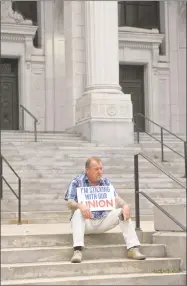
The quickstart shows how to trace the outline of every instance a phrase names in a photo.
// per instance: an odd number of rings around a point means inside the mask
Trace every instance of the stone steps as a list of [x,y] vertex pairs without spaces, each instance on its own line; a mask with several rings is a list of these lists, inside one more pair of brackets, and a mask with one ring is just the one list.
[[[1,249],[24,248],[49,247],[58,247],[62,246],[64,247],[68,247],[72,246],[72,239],[71,226],[69,222],[68,223],[50,224],[44,224],[16,225],[2,225],[1,232]],[[124,244],[124,239],[119,226],[105,233],[85,235],[85,246],[118,245]],[[143,232],[137,232],[139,239],[142,244],[152,244],[152,236],[155,232],[153,226],[153,221],[149,222],[142,222],[141,227],[142,225]]]
[[[179,187],[179,184],[174,182],[175,181],[163,180],[153,180],[145,178],[141,178],[140,181],[139,185],[140,189],[153,189],[151,188],[158,189],[175,189]],[[40,185],[36,189],[43,188],[45,184],[49,189],[49,186],[57,191],[59,188],[63,191],[65,191],[69,185],[70,181],[68,180],[65,181],[60,179],[53,184],[50,181],[50,177],[48,180],[38,179],[34,179],[30,178],[30,182],[27,181],[27,186],[25,187],[31,189],[35,189],[32,183],[36,183]],[[134,189],[134,180],[129,178],[129,179],[122,180],[124,179],[117,179],[113,180],[113,185],[117,191],[120,186],[120,188],[129,189]],[[18,190],[18,184],[14,181],[9,179],[8,181],[11,186],[14,190]],[[25,189],[24,185],[22,188]],[[7,186],[6,189],[8,189]],[[73,176],[72,179],[74,178]],[[183,184],[184,186],[184,181]]]
[[[37,164],[33,165],[30,164],[30,161],[25,159],[25,162],[21,161],[19,157],[19,161],[15,160],[12,164],[15,169],[16,167],[16,171],[36,171],[41,170],[45,171],[55,170],[59,171],[62,170],[67,172],[68,173],[75,173],[79,172],[84,171],[84,165],[80,163],[82,162],[77,162],[74,160],[66,160],[62,161],[51,159],[51,163],[50,166],[48,161],[47,163],[45,159],[44,162],[43,162],[36,160]],[[134,160],[132,159],[128,159],[120,166],[115,160],[112,164],[111,160],[106,159],[104,163],[104,167],[103,169],[104,173],[110,172],[115,173],[131,170],[129,171],[133,172],[134,170]],[[181,160],[173,162],[163,162],[163,163],[157,160],[158,161],[155,160],[159,167],[164,168],[176,169],[180,168],[181,170],[184,168],[184,164]],[[140,160],[140,166],[141,170],[149,171],[150,169],[153,171],[157,172],[157,168],[151,164],[148,164],[148,162],[144,160]],[[4,161],[3,162],[3,170],[10,173],[10,169]],[[67,167],[72,167],[68,169],[67,168]],[[83,158],[82,161],[84,161]]]
[[[36,160],[37,162],[38,156],[40,156],[49,158],[53,158],[53,159],[58,161],[62,161],[62,159],[66,159],[67,161],[72,160],[76,158],[84,159],[84,163],[85,162],[85,158],[92,156],[94,156],[101,157],[102,161],[105,160],[110,159],[115,161],[115,158],[119,159],[119,158],[123,159],[121,160],[128,159],[133,161],[134,157],[134,155],[140,153],[141,151],[146,155],[149,156],[153,157],[157,162],[161,161],[161,154],[160,150],[154,150],[156,151],[148,150],[143,150],[145,151],[140,150],[142,149],[134,150],[131,148],[122,152],[121,152],[117,150],[109,151],[105,149],[106,150],[97,150],[97,146],[92,150],[76,150],[76,146],[74,150],[70,149],[68,150],[64,148],[63,150],[55,150],[57,149],[51,150],[45,150],[42,145],[41,147],[42,151],[39,149],[32,150],[32,152],[30,152],[26,147],[25,152],[11,150],[11,151],[2,149],[3,156],[7,158],[7,157],[11,158],[12,157],[18,160],[21,155],[25,160],[29,160],[32,159],[28,156],[34,155],[33,156],[32,160]],[[176,154],[171,152],[164,152],[164,157],[169,161],[170,156],[176,160],[177,161],[184,161],[184,159]],[[145,161],[147,160],[140,156],[140,161]],[[179,150],[179,151],[183,157],[183,150]],[[24,147],[20,147],[18,148],[22,148]]]
[[[145,146],[147,147],[143,147],[136,145],[132,145],[124,147],[100,146],[93,145],[90,143],[86,143],[79,141],[81,142],[76,142],[78,145],[83,144],[77,149],[77,145],[73,142],[67,142],[67,146],[60,143],[61,144],[56,144],[51,142],[49,146],[45,143],[41,144],[39,142],[34,144],[37,144],[37,146],[33,145],[33,147],[31,144],[28,146],[24,144],[22,145],[11,145],[5,146],[7,145],[2,144],[2,148],[3,152],[10,151],[11,148],[13,153],[15,150],[24,147],[24,149],[31,153],[36,153],[32,151],[34,147],[36,151],[37,150],[39,150],[42,146],[43,148],[44,149],[40,152],[42,153],[46,153],[45,152],[49,154],[54,151],[58,152],[62,154],[65,152],[71,151],[73,155],[75,152],[79,153],[83,152],[87,152],[86,156],[87,155],[91,152],[95,152],[97,148],[97,153],[106,154],[112,154],[113,152],[117,152],[123,154],[127,151],[135,152],[135,153],[139,151],[144,150],[149,153],[153,153],[152,152],[156,153],[161,154],[161,150],[160,146],[148,145]],[[184,150],[183,146],[179,147],[173,146],[171,146],[175,151],[180,152],[184,155]],[[168,148],[164,148],[164,154],[176,154]],[[21,150],[20,150],[16,152],[22,153],[22,152],[26,154],[27,153]],[[88,150],[85,150],[85,145],[89,148],[86,148]],[[71,146],[70,143],[76,145]]]
[[80,264],[73,264],[73,265],[69,262],[43,262],[27,263],[5,264],[7,265],[1,264],[1,277],[2,281],[5,280],[20,279],[43,278],[72,277],[76,276],[77,277],[89,275],[89,276],[100,275],[116,274],[145,273],[151,273],[157,269],[171,270],[174,269],[180,269],[180,259],[174,258],[148,258],[142,263],[138,261],[126,259],[107,259],[91,260],[85,261]]
[[[38,183],[36,182],[43,183],[51,183],[51,179],[53,179],[53,184],[59,183],[63,185],[69,184],[71,180],[75,178],[75,174],[63,174],[63,176],[60,175],[56,177],[52,174],[47,175],[49,176],[44,177],[39,174],[39,176],[35,178],[29,178],[25,175],[23,176],[22,174],[23,181],[26,183]],[[144,174],[140,173],[140,183],[145,183],[150,184],[151,182],[156,183],[175,183],[172,179],[167,176],[162,174],[162,172],[160,175],[156,174],[156,177],[151,174],[148,174],[144,173]],[[110,179],[110,180],[114,186],[117,185],[121,184],[134,183],[134,175],[132,172],[131,174],[123,175],[112,175]],[[7,175],[9,182],[12,183],[16,182],[14,173],[11,174],[13,175]],[[181,183],[181,184],[185,182],[185,178],[180,177],[180,175],[177,177],[176,175],[176,179],[178,179]]]
[[[51,262],[70,261],[71,257],[72,257],[73,251],[71,246],[54,246],[50,247],[14,248],[4,249],[1,252],[1,264],[29,263],[39,262],[43,263],[44,262]],[[121,258],[119,259],[127,258],[127,251],[126,246],[118,244],[120,245],[99,245],[89,246],[85,248],[83,253],[84,261],[91,260],[109,259],[111,258],[116,259]],[[140,250],[148,257],[153,257],[158,258],[165,257],[166,250],[164,245],[160,245],[154,244],[155,245],[147,244],[141,244]]]
[[[132,220],[134,225],[134,174],[133,155],[143,150],[148,154],[160,165],[173,172],[181,182],[185,183],[185,179],[180,178],[184,171],[184,161],[169,151],[165,151],[165,157],[169,162],[161,164],[160,159],[160,145],[151,142],[149,137],[141,134],[141,145],[133,144],[119,148],[95,144],[91,144],[76,134],[58,133],[39,133],[38,137],[42,142],[33,143],[33,133],[9,132],[3,132],[3,151],[4,155],[22,178],[22,212],[23,225],[17,225],[17,210],[18,204],[17,200],[4,183],[4,195],[1,204],[1,285],[133,285],[186,285],[186,273],[180,272],[181,262],[181,257],[167,257],[168,252],[165,241],[161,243],[153,242],[153,236],[156,241],[153,219],[153,205],[140,195],[141,231],[136,232],[142,244],[141,249],[147,256],[146,261],[136,261],[128,259],[123,236],[119,231],[119,226],[105,234],[91,235],[85,235],[85,247],[82,264],[71,264],[70,260],[72,253],[72,241],[71,226],[69,222],[69,212],[64,197],[65,191],[71,179],[84,170],[84,163],[88,156],[95,154],[102,157],[104,165],[105,176],[109,177],[121,196],[131,205]],[[186,202],[186,192],[156,169],[145,160],[140,157],[140,188],[158,202],[163,204],[167,203]],[[17,191],[17,180],[4,163],[4,175],[13,188]],[[167,135],[164,140],[178,151],[183,152],[183,146]]]
[[[43,198],[45,195],[46,199],[64,198],[65,193],[64,189],[63,192],[61,188],[57,189],[51,189],[49,186],[48,188],[42,189],[38,188],[33,190],[24,188],[22,193],[23,197],[27,197],[28,199],[32,199],[34,194],[34,196],[37,199]],[[152,197],[163,198],[167,198],[170,194],[171,198],[175,198],[181,197],[179,196],[185,197],[186,193],[185,189],[180,188],[178,189],[157,189],[151,188],[143,191]],[[134,197],[135,192],[134,188],[128,189],[118,188],[117,191],[120,196],[125,196],[126,198],[130,198]],[[7,198],[12,197],[11,193],[13,192],[7,191],[5,192],[4,193],[4,198]],[[8,190],[8,186],[7,189]]]
[[[51,166],[51,170],[47,169],[43,169],[39,167],[32,169],[27,166],[27,167],[22,166],[22,168],[16,170],[16,166],[13,166],[16,171],[17,174],[25,181],[26,178],[31,178],[35,179],[39,178],[44,179],[49,177],[50,176],[63,178],[64,176],[71,179],[73,177],[75,178],[77,175],[83,173],[83,168],[76,168],[76,170],[72,168],[68,168],[68,166],[64,167],[64,165],[62,168],[57,166],[53,168],[52,164]],[[131,179],[134,175],[134,169],[130,167],[126,167],[122,170],[118,169],[109,170],[111,169],[105,170],[104,171],[104,177],[108,177],[112,183],[113,178],[118,177],[126,178],[131,177]],[[169,178],[168,176],[156,168],[143,166],[139,165],[139,174],[141,177],[145,177],[147,178],[152,176],[153,177]],[[168,173],[171,174],[175,172],[175,177],[179,179],[177,180],[183,179],[184,172],[184,168],[180,166],[177,170],[177,172],[175,171],[175,167],[168,167],[169,170]],[[11,169],[3,168],[3,171],[4,177],[11,180],[15,178],[15,176]],[[166,167],[162,169],[166,170],[165,169]]]
[[[72,174],[76,175],[76,176],[84,171],[84,164],[81,164],[81,162],[76,162],[76,160],[60,162],[56,161],[52,159],[46,159],[39,162],[39,160],[33,161],[16,161],[14,158],[14,162],[11,165],[17,173],[20,172],[50,172],[48,171],[55,172],[63,172],[68,174]],[[117,174],[121,173],[128,172],[134,173],[134,161],[130,160],[126,160],[124,164],[122,159],[120,164],[123,165],[123,168],[115,168],[117,163],[117,159],[113,164],[111,159],[106,161],[102,163],[104,166],[103,171],[104,175],[114,173],[112,174]],[[166,162],[168,163],[155,162],[158,166],[160,168],[169,173],[169,170],[172,170],[178,172],[178,169],[184,172],[184,162],[178,161],[174,163]],[[150,163],[146,161],[139,161],[139,168],[140,172],[143,171],[148,174],[150,169],[154,173],[158,173],[162,174],[162,172],[156,167]],[[3,165],[3,171],[9,174],[13,173],[4,162]],[[114,165],[114,168],[111,169],[111,165]],[[48,166],[50,160],[51,160],[51,164]],[[10,162],[10,159],[6,159]],[[84,161],[86,160],[81,160]]]
[[14,225],[3,225],[1,231],[1,285],[85,285],[92,285],[93,282],[99,285],[134,285],[157,285],[159,280],[161,285],[168,285],[176,282],[176,285],[185,285],[185,273],[180,272],[180,267],[181,259],[177,257],[166,257],[167,250],[164,244],[152,244],[153,238],[156,232],[152,229],[153,224],[141,222],[142,231],[138,231],[137,234],[141,243],[141,251],[147,255],[147,259],[143,261],[138,261],[127,259],[127,252],[123,236],[120,232],[119,226],[105,233],[85,235],[85,248],[83,252],[83,262],[80,264],[71,264],[70,260],[72,253],[72,237],[70,223],[66,224]]
[[[39,156],[46,158],[50,158],[54,161],[59,161],[66,160],[71,162],[75,159],[80,158],[80,161],[84,159],[84,163],[87,158],[92,156],[96,156],[101,158],[103,162],[107,160],[107,159],[114,160],[114,161],[121,158],[122,160],[126,159],[130,161],[134,161],[134,155],[140,153],[141,151],[140,149],[136,151],[128,150],[125,151],[127,152],[118,152],[118,150],[111,152],[107,152],[106,150],[98,153],[96,147],[95,150],[86,151],[86,152],[83,150],[79,151],[73,150],[62,150],[64,151],[58,150],[50,151],[50,153],[48,149],[48,152],[44,150],[41,153],[40,151],[36,149],[35,152],[29,152],[29,149],[26,153],[18,152],[14,153],[16,152],[6,150],[6,151],[2,149],[2,153],[6,159],[11,159],[13,158],[18,161],[20,157],[24,158],[25,160],[29,160],[33,161],[38,159]],[[168,162],[172,162],[171,158],[172,159],[176,160],[176,162],[184,161],[184,158],[176,154],[169,152],[165,152],[164,155],[164,160]],[[150,151],[144,150],[143,153],[152,159],[157,160],[155,161],[161,162],[161,155],[160,151]],[[147,161],[147,160],[140,156],[139,157],[140,161],[142,162]],[[182,156],[184,156],[183,151],[179,151]],[[29,157],[32,156],[34,157]]]
[[[70,218],[70,213],[68,210],[62,212],[61,210],[59,211],[38,211],[26,212],[22,212],[22,223],[27,224],[47,224],[64,223],[68,223]],[[1,217],[1,224],[17,224],[18,222],[18,215],[17,211],[15,212],[11,211],[13,212],[7,211],[9,212],[2,212]],[[142,215],[141,213],[141,221],[152,221],[153,219],[153,214],[151,215]],[[131,218],[134,222],[135,218],[131,213]]]
[[[52,141],[32,142],[16,141],[4,142],[2,140],[2,149],[6,151],[10,149],[12,146],[13,150],[21,147],[27,148],[29,150],[36,146],[36,150],[42,146],[48,151],[56,149],[57,150],[70,149],[75,150],[76,148],[76,143],[79,144],[83,143],[82,144],[84,145],[80,146],[80,152],[85,144],[88,148],[86,149],[91,150],[97,148],[102,151],[106,150],[107,151],[113,151],[118,150],[125,151],[125,149],[136,149],[134,150],[146,149],[150,152],[154,147],[156,151],[161,152],[161,148],[160,144],[154,143],[143,143],[137,144],[137,143],[125,145],[120,147],[118,146],[102,145],[98,145],[94,143],[90,143],[85,141],[79,140],[81,139],[77,140],[73,139],[75,140],[62,140],[60,143],[57,139],[56,141],[50,140]],[[175,143],[166,142],[164,148],[163,147],[164,152],[169,153],[173,152],[172,150],[167,147],[170,147],[177,151],[184,151],[184,145]],[[70,143],[72,145],[67,145]]]
[[[66,203],[64,200],[64,193],[62,193],[61,189],[57,192],[52,189],[38,190],[38,193],[31,191],[29,192],[25,190],[22,194],[22,212],[23,210],[22,217],[23,223],[58,223],[67,222],[69,219],[70,212],[66,211],[67,207]],[[148,189],[144,191],[153,199],[158,203],[162,204],[165,203],[186,203],[186,191],[182,189]],[[17,209],[18,205],[16,199],[10,191],[7,191],[4,196],[2,204],[1,224],[17,223]],[[146,220],[153,220],[153,206],[147,199],[140,195],[141,219]],[[134,202],[134,189],[128,189],[124,190],[119,188],[118,193],[131,207],[131,216],[133,217],[135,215]],[[45,211],[41,211],[41,209],[45,209]],[[40,202],[43,202],[41,207]],[[36,203],[39,202],[39,205]]]
[[2,285],[173,285],[186,285],[186,273],[178,273],[174,274],[168,273],[161,274],[157,273],[156,274],[152,273],[140,273],[138,274],[121,274],[109,275],[111,274],[104,275],[82,276],[77,279],[77,277],[68,277],[64,278],[64,277],[50,279],[50,278],[46,279],[42,278],[40,279],[36,279],[18,280],[15,282],[14,280],[10,281],[2,281]]
[[[71,281],[75,285],[82,285],[83,280],[85,285],[90,285],[94,281],[100,285],[105,281],[106,286],[121,283],[121,285],[131,285],[129,283],[135,282],[136,276],[136,285],[157,285],[158,276],[163,285],[168,285],[169,281],[177,281],[178,285],[185,285],[184,281],[185,277],[182,273],[165,273],[167,274],[153,273],[158,271],[176,272],[180,272],[180,258],[170,258],[166,257],[166,249],[164,244],[151,244],[153,231],[145,231],[137,233],[142,244],[141,251],[147,255],[147,259],[143,261],[138,261],[127,259],[127,251],[124,242],[123,236],[117,228],[106,233],[91,235],[85,235],[85,248],[83,252],[83,262],[80,264],[71,264],[70,260],[72,253],[72,237],[69,224],[57,224],[55,225],[39,225],[3,226],[1,240],[1,285],[50,285],[50,283],[54,285],[68,285]],[[116,279],[114,283],[114,276]]]
[[[38,138],[45,141],[35,143],[27,140],[33,139],[33,133],[25,132],[3,132],[3,140],[2,149],[5,156],[14,168],[22,180],[22,210],[30,213],[30,217],[24,218],[29,222],[43,221],[48,222],[56,222],[52,214],[53,210],[58,213],[67,209],[64,199],[64,194],[66,189],[70,182],[75,176],[83,171],[86,158],[91,155],[95,154],[101,157],[103,161],[105,176],[109,178],[119,192],[120,195],[132,205],[132,213],[134,216],[134,170],[133,155],[143,150],[150,154],[154,160],[160,166],[167,169],[173,174],[184,184],[186,179],[181,178],[184,173],[184,161],[180,158],[171,156],[172,152],[164,148],[165,158],[173,159],[166,163],[160,163],[160,143],[154,141],[150,141],[151,137],[141,134],[140,144],[131,144],[121,147],[91,144],[76,134],[58,133],[38,133]],[[178,194],[174,193],[179,186],[149,163],[141,157],[139,157],[140,167],[140,188],[149,192],[154,188],[154,192],[150,193],[152,198],[161,203],[185,202],[184,194],[181,189]],[[10,222],[11,212],[16,212],[17,208],[17,201],[4,182],[3,187],[4,191],[2,203],[2,211],[10,212],[10,217],[2,219],[3,223]],[[17,179],[10,169],[3,163],[4,175],[14,190],[18,190]],[[152,207],[150,203],[140,195],[140,201],[142,209],[141,214],[148,217],[152,216]],[[175,149],[183,151],[183,144],[180,144],[178,140],[171,140],[171,137],[166,135],[163,139]],[[33,220],[31,211],[36,212],[42,210],[51,212],[52,218],[48,216],[46,220],[42,215],[40,218]],[[57,221],[60,221],[61,217],[59,214]],[[124,189],[127,190],[124,195]]]
[[[52,191],[50,192],[58,195],[60,191],[63,195],[65,192],[68,186],[68,184],[56,183],[57,184],[47,183],[42,183],[42,187],[39,180],[38,182],[32,183],[28,182],[28,183],[23,182],[22,187],[22,193],[32,193],[34,194],[40,192],[41,189],[45,191],[46,189],[46,193]],[[171,189],[171,196],[173,193],[173,191],[179,187],[178,185],[174,186],[174,185],[168,187],[169,184],[159,184],[161,185],[156,184],[152,184],[149,186],[146,184],[141,184],[140,182],[140,189],[145,191],[154,189],[158,191],[162,189],[164,191],[168,193]],[[131,189],[133,193],[134,191],[134,184],[115,184],[114,186],[117,191],[121,189],[123,189],[125,195],[125,189]],[[16,191],[18,191],[18,186],[17,182],[13,182],[15,183],[11,183],[11,187]],[[4,193],[9,190],[11,192],[7,186],[5,186],[4,189]],[[181,188],[182,192],[185,189]]]
[[[66,173],[61,170],[56,171],[56,170],[47,171],[43,172],[39,170],[38,171],[38,172],[34,170],[28,171],[23,170],[18,173],[19,172],[17,172],[22,179],[23,182],[29,182],[27,181],[34,182],[40,179],[40,182],[48,182],[52,179],[54,183],[54,184],[59,182],[63,184],[68,184],[71,180],[75,178],[77,174],[84,173],[82,172]],[[161,171],[155,172],[150,172],[148,173],[144,171],[145,172],[140,172],[141,183],[146,181],[149,182],[150,180],[155,183],[159,181],[162,182],[168,182],[172,181],[173,183],[173,180],[166,175],[160,172]],[[125,183],[130,181],[134,181],[134,172],[128,172],[128,173],[124,170],[123,172],[117,173],[104,173],[104,177],[109,178],[110,178],[110,181],[114,184],[119,182],[121,183]],[[9,173],[4,171],[4,176],[8,181],[13,182],[15,181],[15,175],[10,169]],[[175,178],[182,183],[186,182],[185,181],[181,173],[175,175]]]
[[[47,204],[61,204],[63,205],[67,203],[64,200],[64,195],[66,195],[62,193],[60,194],[49,194],[51,193],[43,194],[28,194],[22,193],[22,203],[26,202],[30,203],[37,204],[38,201],[42,201],[46,203]],[[162,194],[161,192],[155,193],[151,192],[150,193],[148,189],[144,192],[152,198],[158,201],[162,201],[167,200],[176,201],[180,199],[184,199],[186,198],[185,189],[184,191],[182,190],[176,193],[167,191]],[[135,194],[133,190],[131,193],[126,193],[122,191],[118,192],[119,196],[126,200],[128,202],[134,203],[134,196]],[[4,193],[3,200],[7,200],[7,202],[17,202],[11,192]],[[141,195],[140,196],[140,202],[148,202],[148,200]]]
[[[47,211],[66,211],[68,210],[66,202],[62,199],[58,199],[55,201],[46,200],[40,199],[42,200],[22,200],[22,211],[26,212]],[[141,215],[148,216],[149,216],[153,215],[153,205],[147,200],[146,199],[141,197],[140,201]],[[14,211],[14,212],[18,210],[18,203],[16,199],[12,200],[8,199],[10,200],[5,200],[1,207],[2,212]],[[186,198],[181,198],[173,199],[169,197],[170,198],[161,199],[153,198],[157,203],[162,204],[186,203]],[[131,209],[131,215],[134,216],[135,214],[135,206],[134,199],[126,199],[126,196],[125,198],[126,202],[130,205]],[[32,213],[28,221],[33,222],[32,217]],[[59,222],[58,218],[55,222]],[[47,218],[45,221],[48,222]],[[38,220],[40,221],[40,217]]]

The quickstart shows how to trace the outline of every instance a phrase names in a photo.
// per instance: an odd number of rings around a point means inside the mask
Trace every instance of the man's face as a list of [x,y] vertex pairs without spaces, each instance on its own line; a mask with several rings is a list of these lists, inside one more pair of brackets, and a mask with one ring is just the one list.
[[86,173],[90,182],[92,183],[96,183],[100,181],[102,177],[103,171],[102,164],[101,162],[97,162],[93,160],[91,163],[90,167],[86,169]]

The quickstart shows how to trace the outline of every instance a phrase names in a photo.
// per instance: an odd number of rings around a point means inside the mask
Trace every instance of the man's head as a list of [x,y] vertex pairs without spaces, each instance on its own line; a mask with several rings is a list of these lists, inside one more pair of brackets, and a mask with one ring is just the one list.
[[96,184],[101,180],[103,172],[102,163],[100,158],[96,157],[92,157],[88,158],[85,165],[86,173],[90,182],[93,184]]

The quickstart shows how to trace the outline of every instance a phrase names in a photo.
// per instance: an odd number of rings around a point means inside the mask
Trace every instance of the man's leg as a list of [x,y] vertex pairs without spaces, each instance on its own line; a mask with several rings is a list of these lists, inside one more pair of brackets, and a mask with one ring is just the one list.
[[138,246],[140,246],[140,243],[131,219],[129,219],[125,221],[124,219],[120,219],[120,223],[119,224],[121,229],[126,243],[128,254],[128,258],[130,258],[138,260],[142,260],[146,259],[146,256],[142,254],[139,250]]
[[82,260],[82,247],[84,246],[84,242],[85,224],[85,220],[82,215],[79,209],[75,211],[71,220],[72,230],[73,238],[73,242],[74,254],[71,260],[72,263],[80,263]]
[[84,246],[84,242],[85,224],[85,220],[82,215],[80,210],[79,209],[75,211],[71,220],[72,229],[73,235],[73,247],[82,247]]
[[85,220],[81,213],[81,212],[79,209],[75,211],[71,220],[73,237],[73,242],[74,254],[71,260],[72,263],[80,263],[82,260],[82,250],[84,246],[84,240],[85,228],[88,233],[90,233],[94,232],[94,225],[93,227],[89,219]]
[[[73,241],[73,246],[75,251],[71,261],[75,263],[80,263],[82,259],[82,253],[81,251],[84,246],[84,233],[103,233],[111,229],[120,224],[121,229],[127,246],[128,252],[128,257],[131,258],[140,260],[141,259],[145,259],[146,257],[140,253],[138,247],[140,244],[136,233],[133,225],[131,219],[124,221],[120,221],[119,217],[121,213],[121,209],[116,209],[111,211],[103,221],[97,225],[92,224],[90,220],[85,220],[81,214],[80,210],[76,210],[74,214],[72,219]],[[86,232],[85,230],[86,227]]]
[[146,258],[143,254],[141,254],[138,248],[139,245],[140,247],[140,243],[136,233],[135,229],[131,220],[131,219],[125,221],[120,219],[121,211],[120,207],[119,209],[115,209],[111,211],[108,215],[99,226],[95,229],[94,233],[100,233],[105,232],[113,228],[119,224],[123,234],[126,244],[128,252],[128,257],[133,259],[142,260]]

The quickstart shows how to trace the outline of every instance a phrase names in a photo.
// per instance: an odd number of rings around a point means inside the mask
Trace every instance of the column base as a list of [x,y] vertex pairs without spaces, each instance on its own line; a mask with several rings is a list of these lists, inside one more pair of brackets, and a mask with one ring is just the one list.
[[81,98],[77,99],[76,106],[76,121],[75,130],[83,136],[88,140],[93,143],[104,144],[114,146],[121,146],[126,144],[130,144],[134,142],[134,128],[132,120],[132,105],[131,98],[129,94],[124,94],[117,89],[115,94],[115,92],[110,93],[109,91],[105,92],[103,91],[91,91],[84,94]]

